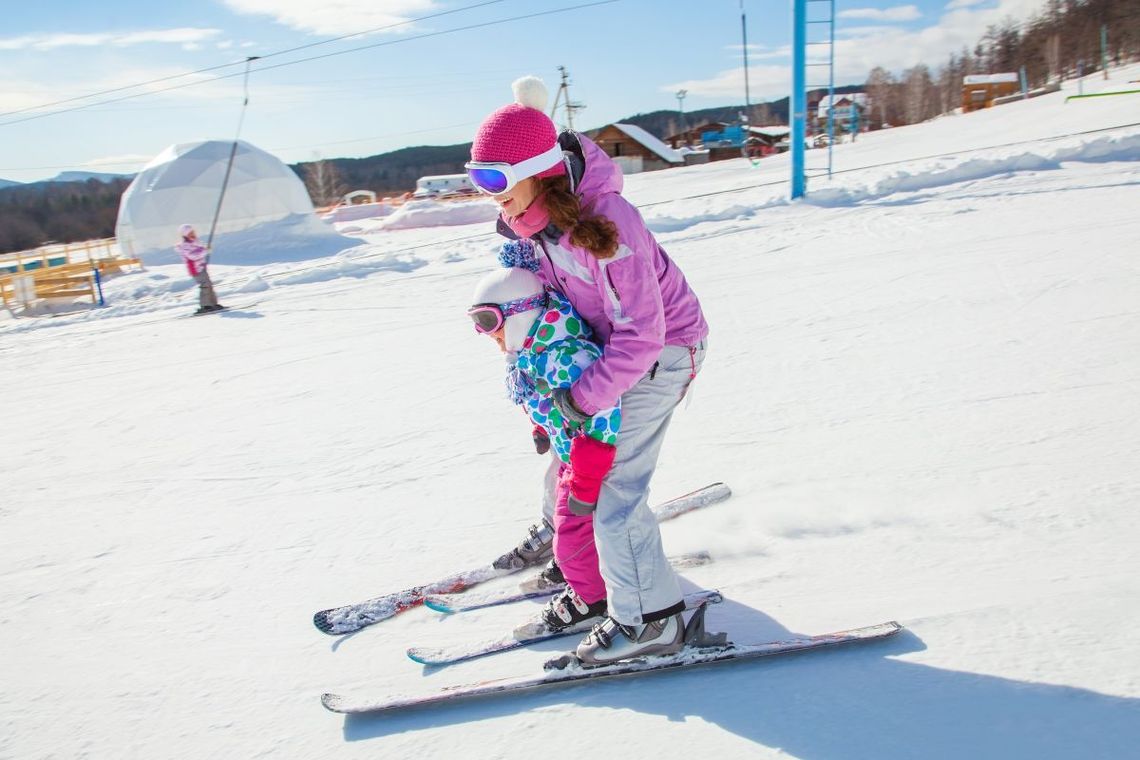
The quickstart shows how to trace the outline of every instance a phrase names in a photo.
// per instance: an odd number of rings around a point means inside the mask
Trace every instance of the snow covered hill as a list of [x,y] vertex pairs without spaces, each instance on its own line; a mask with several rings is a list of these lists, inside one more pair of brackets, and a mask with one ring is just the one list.
[[[806,202],[786,201],[786,157],[721,163],[628,177],[627,191],[700,294],[712,327],[709,358],[688,406],[677,414],[652,490],[655,502],[718,479],[732,485],[734,498],[663,527],[669,553],[709,550],[716,561],[684,571],[687,587],[718,587],[728,599],[709,612],[709,625],[747,642],[899,619],[908,630],[883,644],[371,719],[343,719],[320,708],[321,691],[412,692],[533,671],[560,646],[549,644],[432,671],[411,663],[404,648],[499,635],[535,607],[495,608],[447,618],[421,608],[339,641],[312,628],[312,611],[413,585],[490,560],[517,540],[536,516],[541,469],[522,417],[501,395],[500,357],[462,316],[475,281],[496,263],[488,224],[358,233],[362,244],[334,255],[229,267],[216,251],[219,295],[238,310],[191,319],[192,284],[173,266],[109,281],[110,307],[70,316],[0,320],[0,382],[4,390],[0,536],[0,758],[483,758],[695,755],[732,758],[1127,758],[1140,743],[1140,589],[1135,567],[1140,530],[1140,101],[1130,95],[1064,103],[1065,93],[867,136],[835,150],[838,175],[811,181]],[[1136,68],[1114,71],[1110,86],[1140,77]]]

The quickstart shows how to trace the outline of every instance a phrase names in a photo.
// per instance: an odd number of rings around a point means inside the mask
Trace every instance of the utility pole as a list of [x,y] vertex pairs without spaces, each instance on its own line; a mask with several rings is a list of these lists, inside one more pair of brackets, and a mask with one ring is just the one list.
[[558,66],[561,76],[561,83],[553,104],[550,115],[553,119],[559,107],[559,102],[563,102],[566,114],[566,127],[573,131],[573,117],[575,112],[586,107],[584,104],[571,101],[569,93],[569,75],[564,66]]
[[683,136],[684,134],[685,145],[688,145],[687,126],[685,119],[683,108],[683,101],[687,94],[687,90],[683,89],[677,91],[676,96],[678,101],[682,131]]
[[745,85],[745,112],[746,116],[745,121],[749,121],[748,116],[750,113],[750,95],[747,46],[746,21],[743,0],[740,0],[742,35],[742,43]]

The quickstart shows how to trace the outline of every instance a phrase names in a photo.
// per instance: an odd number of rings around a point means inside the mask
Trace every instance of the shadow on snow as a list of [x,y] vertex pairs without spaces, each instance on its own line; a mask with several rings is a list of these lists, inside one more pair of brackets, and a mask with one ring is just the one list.
[[[714,665],[681,672],[664,672],[626,680],[619,679],[458,703],[387,715],[348,715],[343,732],[347,741],[358,741],[447,725],[509,717],[523,711],[569,703],[590,708],[614,708],[661,715],[674,722],[697,718],[752,741],[799,758],[816,759],[877,757],[978,758],[1032,757],[1036,760],[1128,757],[1140,743],[1140,700],[1111,696],[1080,688],[1035,683],[938,668],[896,658],[926,649],[920,638],[906,630],[886,641],[733,664]],[[794,635],[765,614],[728,600],[709,610],[709,630],[750,631],[738,641],[767,641]]]

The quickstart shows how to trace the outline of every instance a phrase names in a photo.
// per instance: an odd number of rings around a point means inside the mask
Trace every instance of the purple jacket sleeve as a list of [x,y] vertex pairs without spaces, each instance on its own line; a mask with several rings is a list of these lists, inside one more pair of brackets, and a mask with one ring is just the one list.
[[593,415],[600,409],[615,406],[621,396],[646,374],[660,355],[665,339],[665,321],[662,297],[652,258],[654,247],[648,231],[635,235],[633,249],[623,242],[614,258],[602,260],[597,284],[612,322],[612,331],[604,347],[603,356],[586,370],[571,391],[572,398],[583,412]]

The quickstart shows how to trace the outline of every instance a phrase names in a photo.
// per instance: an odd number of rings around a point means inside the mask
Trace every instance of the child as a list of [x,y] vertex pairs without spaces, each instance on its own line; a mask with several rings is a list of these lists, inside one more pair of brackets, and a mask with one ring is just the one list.
[[209,250],[198,241],[196,233],[192,225],[183,223],[178,230],[183,240],[176,246],[176,251],[181,255],[187,267],[189,273],[199,285],[199,295],[200,307],[194,314],[203,314],[224,309],[218,302],[207,269]]
[[606,589],[599,570],[597,552],[594,543],[592,514],[604,477],[613,463],[621,415],[619,406],[601,410],[580,426],[566,421],[551,400],[555,392],[569,387],[602,352],[590,339],[590,330],[559,291],[544,288],[538,277],[527,269],[514,267],[497,270],[480,281],[475,291],[474,304],[468,311],[478,332],[493,337],[508,358],[506,383],[511,400],[525,410],[535,426],[533,436],[540,454],[548,448],[560,463],[555,494],[553,556],[567,583],[567,591],[552,599],[541,615],[552,632],[578,626],[606,615]]

